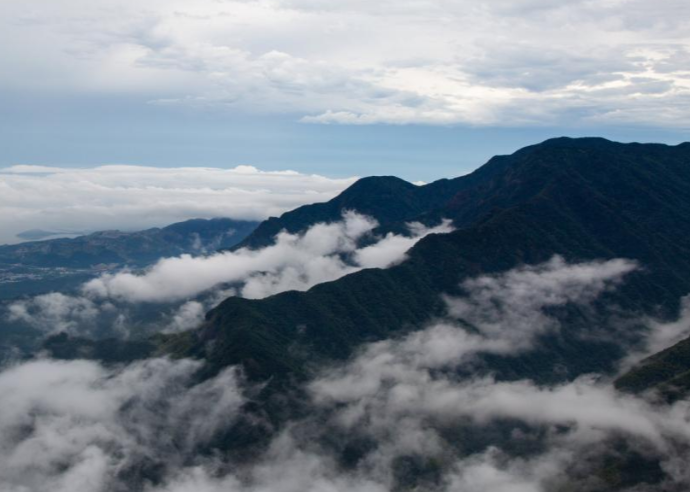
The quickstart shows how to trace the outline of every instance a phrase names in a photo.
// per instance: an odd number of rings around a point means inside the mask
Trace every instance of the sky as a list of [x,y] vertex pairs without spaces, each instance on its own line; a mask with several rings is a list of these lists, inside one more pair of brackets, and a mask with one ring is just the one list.
[[[333,1],[317,0],[104,0],[5,0],[0,7],[0,186],[8,187],[8,170],[16,166],[95,170],[107,164],[169,169],[201,167],[230,170],[247,165],[265,173],[291,170],[305,176],[345,179],[368,175],[396,175],[414,182],[463,175],[491,158],[555,136],[601,136],[620,141],[679,143],[690,139],[690,4],[685,0],[493,0]],[[225,208],[224,215],[265,217],[288,206],[248,212]],[[7,215],[18,207],[0,197],[0,212]],[[306,185],[304,198],[289,205],[308,203],[313,189]],[[144,188],[160,186],[155,179],[136,183]],[[120,221],[105,221],[102,226],[121,227]],[[150,221],[161,226],[162,216]]]

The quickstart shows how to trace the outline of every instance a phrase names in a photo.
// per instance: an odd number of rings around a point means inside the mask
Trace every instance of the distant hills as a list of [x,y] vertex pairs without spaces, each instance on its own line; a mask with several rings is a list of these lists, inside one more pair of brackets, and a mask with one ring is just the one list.
[[[174,343],[177,352],[207,358],[215,368],[242,363],[252,375],[261,379],[292,374],[305,374],[319,361],[347,358],[360,344],[419,327],[444,310],[441,294],[457,292],[460,281],[469,277],[542,262],[557,254],[571,261],[595,259],[626,258],[639,261],[645,270],[632,275],[619,292],[606,298],[629,311],[674,315],[680,297],[690,291],[690,145],[622,144],[598,138],[573,139],[559,138],[523,149],[511,155],[495,157],[472,174],[419,187],[393,177],[372,177],[359,181],[330,202],[303,207],[261,224],[241,245],[259,247],[281,228],[297,232],[318,221],[335,220],[344,209],[353,209],[377,217],[383,229],[395,229],[403,221],[418,220],[429,224],[444,217],[452,219],[458,230],[450,234],[432,235],[420,241],[409,253],[409,261],[387,270],[367,270],[313,288],[306,293],[288,292],[261,300],[230,298],[208,314],[204,326]],[[543,380],[609,370],[622,354],[619,344],[603,340],[582,340],[575,326],[559,340],[545,340],[542,350],[508,360],[494,357],[486,363],[505,378],[527,377]]]
[[88,232],[77,233],[68,231],[51,231],[40,229],[32,229],[25,231],[21,232],[16,235],[19,238],[26,241],[36,241],[58,236],[59,237],[74,237],[88,234]]
[[121,264],[144,265],[163,257],[174,256],[186,253],[202,253],[230,247],[243,240],[259,224],[255,222],[218,218],[216,219],[194,219],[174,224],[161,228],[155,228],[134,232],[125,232],[114,230],[97,232],[79,237],[27,242],[15,245],[0,246],[0,263],[50,267],[89,268],[102,264]]
[[257,226],[258,222],[218,218],[214,219],[194,219],[177,223],[161,228],[155,228],[134,232],[124,232],[115,230],[98,232],[74,238],[63,238],[0,246],[0,300],[27,294],[37,294],[48,291],[70,289],[100,272],[120,268],[124,266],[139,268],[149,265],[162,258],[190,254],[196,255],[210,253],[220,249],[230,248],[247,237]]

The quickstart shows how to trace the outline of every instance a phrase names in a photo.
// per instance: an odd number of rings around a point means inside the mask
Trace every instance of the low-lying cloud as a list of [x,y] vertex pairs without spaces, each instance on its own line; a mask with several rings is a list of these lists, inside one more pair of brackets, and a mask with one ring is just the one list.
[[16,492],[94,492],[111,489],[112,485],[126,486],[129,472],[143,466],[174,468],[185,463],[195,450],[231,424],[244,400],[240,392],[238,374],[231,368],[212,379],[199,384],[193,384],[193,376],[200,366],[198,362],[154,359],[119,369],[107,369],[93,362],[81,361],[60,362],[48,360],[39,360],[6,369],[0,375],[0,388],[4,401],[0,409],[0,490]]
[[[289,290],[306,290],[319,283],[331,281],[366,268],[386,268],[405,260],[407,251],[418,241],[429,234],[450,232],[453,228],[447,220],[434,227],[426,227],[416,223],[408,224],[409,235],[388,234],[378,237],[373,234],[378,222],[355,212],[345,212],[342,221],[316,224],[302,233],[294,234],[282,232],[277,235],[273,245],[254,250],[248,248],[201,257],[183,256],[163,259],[142,273],[124,272],[103,275],[84,284],[79,295],[52,293],[12,302],[7,309],[6,320],[23,324],[47,333],[65,332],[74,335],[101,336],[106,334],[123,337],[140,336],[159,331],[169,333],[184,331],[199,326],[206,312],[228,297],[235,296],[258,299]],[[367,239],[367,246],[358,246],[362,239]],[[156,304],[149,308],[140,304]]]
[[[554,385],[540,385],[530,380],[502,381],[487,373],[463,371],[476,355],[486,353],[513,355],[538,348],[540,336],[561,329],[560,320],[552,315],[552,307],[571,305],[586,308],[605,292],[615,289],[638,266],[633,262],[622,260],[569,264],[557,257],[544,264],[514,269],[504,274],[480,277],[463,282],[465,296],[447,299],[448,319],[398,340],[387,340],[367,346],[348,363],[328,370],[309,384],[315,403],[328,409],[329,423],[345,435],[376,442],[376,450],[369,453],[361,465],[365,470],[391,470],[400,456],[418,456],[441,464],[446,473],[434,489],[439,490],[483,491],[487,490],[540,492],[574,486],[578,490],[600,490],[606,485],[601,473],[605,456],[618,456],[612,443],[622,439],[630,451],[660,464],[668,482],[687,483],[687,475],[678,464],[688,457],[690,410],[688,400],[665,407],[616,391],[606,375],[585,375]],[[376,479],[391,487],[391,476],[384,473]],[[652,326],[648,338],[656,341],[659,324]],[[480,450],[469,453],[465,448],[470,442]],[[634,490],[661,490],[653,485]],[[500,430],[507,427],[510,432],[502,437]]]
[[342,221],[328,224],[316,224],[303,233],[295,234],[284,232],[278,234],[273,245],[255,250],[246,248],[233,252],[218,253],[207,257],[193,257],[189,255],[161,260],[143,274],[123,273],[102,276],[87,283],[83,288],[86,295],[103,298],[110,298],[132,302],[171,302],[195,296],[221,284],[242,283],[238,288],[239,296],[256,299],[288,290],[306,290],[316,284],[333,280],[365,268],[385,268],[404,260],[406,251],[420,239],[431,233],[444,233],[453,230],[447,221],[431,229],[417,224],[410,227],[410,236],[389,234],[366,247],[358,248],[358,242],[379,225],[375,220],[353,212],[346,212]]
[[288,171],[262,171],[250,166],[239,166],[232,168],[160,168],[137,166],[113,165],[82,169],[39,166],[18,165],[0,170],[0,244],[18,242],[16,234],[33,229],[67,233],[75,233],[114,229],[135,230],[166,225],[186,219],[224,217],[239,219],[262,220],[270,216],[276,216],[301,205],[329,200],[355,181],[355,178],[334,179]]
[[56,292],[34,297],[29,300],[18,301],[9,305],[7,316],[9,321],[20,321],[28,323],[34,327],[49,327],[52,331],[69,333],[80,326],[94,323],[103,309],[107,310],[108,306],[97,306],[90,298],[71,296]]
[[557,256],[544,264],[520,267],[500,275],[482,276],[463,281],[462,287],[466,294],[461,297],[446,297],[447,317],[400,340],[388,340],[373,344],[350,364],[314,385],[316,390],[321,397],[345,401],[351,398],[359,402],[368,397],[377,397],[379,390],[395,378],[410,374],[416,377],[423,371],[459,366],[471,360],[474,355],[482,353],[499,354],[518,354],[532,349],[541,335],[559,330],[561,325],[558,319],[548,314],[546,309],[569,304],[587,306],[604,292],[614,288],[622,282],[625,276],[637,268],[635,262],[619,259],[576,264],[569,264]]
[[[604,375],[584,375],[552,385],[527,380],[505,381],[488,374],[460,372],[479,353],[516,354],[538,348],[541,336],[562,329],[553,307],[576,306],[585,309],[624,281],[638,265],[622,259],[571,264],[557,257],[548,262],[464,281],[461,296],[447,298],[448,318],[400,338],[367,345],[350,360],[321,370],[306,386],[309,408],[307,415],[278,427],[266,448],[255,459],[239,462],[213,450],[212,440],[240,418],[252,392],[234,368],[200,384],[193,379],[200,362],[155,359],[121,368],[107,368],[85,361],[59,362],[37,359],[0,372],[0,392],[10,397],[0,410],[0,486],[12,491],[76,491],[145,490],[149,492],[258,492],[351,491],[380,492],[405,489],[476,492],[545,492],[555,490],[609,490],[612,467],[630,454],[650,465],[633,470],[651,483],[638,485],[634,492],[685,489],[690,483],[685,464],[690,450],[690,403],[684,399],[668,406],[616,391]],[[170,464],[145,487],[138,463],[163,462]],[[194,313],[196,307],[188,304],[185,310]]]
[[[619,285],[626,275],[638,268],[634,262],[620,259],[568,265],[561,257],[556,257],[541,265],[520,267],[500,275],[482,276],[467,280],[461,284],[467,295],[447,298],[448,318],[398,340],[387,340],[372,344],[348,365],[335,370],[328,376],[312,384],[318,398],[341,402],[355,401],[354,413],[346,419],[353,422],[366,399],[377,400],[393,382],[399,381],[403,384],[414,382],[422,389],[424,380],[429,382],[429,371],[458,367],[469,362],[473,356],[482,353],[514,355],[533,349],[541,335],[559,330],[561,325],[559,320],[545,312],[549,308],[568,305],[587,306],[604,292]],[[402,401],[404,408],[411,402]]]

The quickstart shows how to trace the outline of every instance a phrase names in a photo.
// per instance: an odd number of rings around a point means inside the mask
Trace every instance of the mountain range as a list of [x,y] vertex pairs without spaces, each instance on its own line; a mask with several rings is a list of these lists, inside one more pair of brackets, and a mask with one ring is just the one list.
[[[416,228],[450,221],[452,232],[425,234],[391,267],[363,269],[301,291],[290,290],[256,299],[242,298],[236,290],[210,310],[195,328],[138,337],[92,339],[60,333],[47,337],[40,352],[62,360],[93,359],[118,374],[158,374],[145,364],[191,364],[191,389],[163,390],[164,399],[150,405],[144,392],[126,400],[120,417],[138,431],[152,414],[156,430],[174,421],[175,428],[157,432],[145,431],[137,442],[146,456],[117,469],[119,490],[141,490],[163,482],[180,467],[199,463],[186,490],[197,490],[207,466],[216,490],[252,490],[276,465],[280,475],[337,477],[335,490],[485,490],[472,484],[493,482],[496,490],[617,492],[682,491],[685,486],[687,407],[682,405],[690,389],[690,346],[687,296],[690,292],[690,145],[624,144],[597,138],[557,138],[494,158],[469,175],[418,186],[392,176],[362,178],[329,202],[303,206],[224,239],[230,223],[189,222],[132,236],[109,233],[84,237],[67,261],[109,261],[146,265],[152,251],[174,254],[200,250],[199,243],[254,259],[273,246],[282,231],[302,238],[320,224],[341,223],[347,213],[357,212],[376,224],[371,232],[358,237],[338,257],[346,266],[349,253],[391,237],[398,239]],[[42,265],[62,257],[62,242],[43,250],[39,243],[12,250],[15,259]],[[226,415],[227,389],[241,380],[243,403]],[[374,475],[390,486],[368,489],[356,480]],[[190,447],[188,437],[205,431],[204,443]],[[146,446],[159,434],[165,437],[153,453]],[[296,462],[306,455],[312,460],[304,472]],[[229,474],[237,481],[215,483]],[[168,463],[170,453],[182,460]],[[541,479],[556,469],[555,478]],[[453,482],[460,475],[470,482]]]
[[[215,369],[241,363],[254,376],[261,379],[307,373],[325,361],[348,358],[359,345],[418,328],[444,312],[443,294],[458,293],[461,282],[470,277],[545,262],[557,254],[568,261],[621,258],[632,259],[643,265],[617,292],[607,294],[605,299],[633,312],[674,316],[680,299],[690,288],[690,144],[671,146],[651,144],[621,144],[598,138],[575,139],[561,138],[523,149],[511,155],[496,157],[470,175],[417,187],[393,177],[363,178],[330,202],[306,206],[263,223],[238,246],[259,247],[279,230],[301,231],[318,222],[336,220],[346,208],[377,218],[380,231],[397,229],[406,222],[434,223],[444,218],[452,219],[456,232],[425,237],[408,252],[408,261],[386,270],[375,269],[362,271],[333,282],[318,285],[307,292],[288,292],[257,301],[232,297],[207,314],[203,327],[169,342],[184,353],[207,359]],[[532,377],[540,380],[609,370],[622,355],[618,340],[582,340],[574,327],[558,340],[545,340],[545,348],[511,360],[491,359],[490,366],[507,378]]]
[[102,231],[78,237],[26,242],[14,245],[0,245],[0,263],[45,267],[88,268],[110,264],[138,266],[146,265],[164,257],[211,252],[224,248],[228,248],[245,239],[257,226],[257,222],[236,220],[223,218],[214,219],[194,219],[177,223],[161,228],[154,228],[133,232],[124,232],[116,230]]
[[[598,138],[558,138],[493,159],[470,175],[417,187],[393,177],[364,178],[327,203],[305,206],[263,223],[237,247],[261,248],[279,231],[302,232],[317,223],[337,221],[345,210],[355,210],[378,220],[377,234],[404,230],[404,223],[434,224],[450,218],[455,232],[425,236],[409,251],[405,262],[387,269],[368,269],[302,292],[291,291],[256,300],[231,297],[209,312],[199,329],[158,339],[158,351],[205,360],[204,377],[211,377],[229,366],[241,366],[249,378],[267,385],[246,419],[219,438],[223,448],[250,450],[275,434],[250,422],[268,420],[273,429],[312,413],[299,388],[329,367],[363,357],[362,348],[408,337],[447,315],[447,296],[466,296],[465,282],[474,278],[496,278],[503,272],[532,267],[560,258],[566,263],[623,259],[637,266],[619,286],[605,291],[588,308],[567,303],[548,312],[563,327],[558,331],[541,333],[530,350],[479,354],[469,368],[457,369],[459,378],[491,377],[496,381],[529,381],[539,385],[568,384],[590,374],[614,378],[626,356],[646,343],[640,320],[653,318],[669,324],[682,314],[682,298],[690,292],[690,145],[622,144]],[[640,394],[659,393],[668,403],[682,399],[690,388],[690,338],[638,362],[614,382],[619,391]],[[592,472],[601,483],[591,490],[661,489],[666,477],[660,460],[613,440],[603,448],[601,462]],[[483,449],[492,445],[511,447],[511,441],[498,426],[469,432],[453,445]],[[428,464],[416,464],[414,472],[404,472],[402,489],[412,490],[434,473]],[[342,456],[367,456],[367,445],[343,435]]]

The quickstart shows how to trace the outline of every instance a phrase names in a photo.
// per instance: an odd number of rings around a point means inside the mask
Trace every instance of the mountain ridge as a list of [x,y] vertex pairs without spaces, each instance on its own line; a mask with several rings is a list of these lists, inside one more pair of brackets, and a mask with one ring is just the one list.
[[241,240],[257,226],[258,222],[219,218],[213,219],[192,219],[165,226],[130,232],[125,232],[118,230],[104,230],[73,238],[66,238],[31,241],[13,245],[0,245],[0,263],[14,263],[37,266],[57,266],[85,268],[102,263],[119,263],[144,264],[164,256],[174,256],[185,253],[202,252],[207,248],[211,251],[231,245]]
[[413,219],[433,206],[441,204],[454,193],[453,185],[454,180],[444,179],[422,186],[415,185],[395,176],[373,176],[360,179],[334,198],[326,202],[301,206],[278,217],[272,217],[261,223],[253,233],[232,249],[239,249],[245,247],[256,249],[271,244],[276,234],[282,231],[298,233],[319,222],[332,222],[340,220],[343,212],[352,209],[376,219],[380,224],[402,223]]
[[[600,137],[588,137],[574,138],[565,136],[548,139],[540,143],[521,148],[512,154],[494,156],[486,164],[467,174],[452,178],[444,178],[419,186],[393,176],[373,176],[362,178],[328,202],[305,205],[276,217],[272,217],[261,223],[254,232],[231,249],[246,247],[253,249],[269,245],[276,234],[283,230],[292,233],[302,232],[315,223],[337,221],[344,210],[352,208],[379,221],[380,225],[376,232],[383,233],[390,232],[405,233],[405,222],[417,221],[430,225],[438,223],[444,213],[448,212],[449,200],[456,200],[456,213],[461,205],[459,194],[474,186],[478,182],[486,181],[510,168],[514,161],[541,149],[558,148],[593,149],[610,148],[633,150],[639,148],[663,150],[690,148],[690,142],[684,142],[677,145],[650,143],[620,143]],[[401,199],[393,202],[404,208],[391,215],[389,208],[394,208],[392,204],[382,211],[380,202],[371,198],[390,191],[393,185],[410,193],[420,202],[416,207],[410,206],[409,202]],[[475,220],[476,216],[453,216],[456,227],[461,227]],[[364,203],[358,199],[363,196],[367,199]]]
[[[427,236],[408,251],[408,261],[387,270],[367,270],[315,287],[304,293],[288,292],[257,301],[229,298],[207,314],[205,325],[191,334],[192,342],[183,353],[206,358],[214,368],[240,363],[258,379],[309,371],[309,359],[324,360],[347,358],[359,345],[419,327],[444,311],[440,294],[454,294],[463,279],[546,261],[558,254],[571,262],[622,257],[639,261],[645,269],[633,275],[613,300],[629,310],[644,312],[660,308],[670,314],[677,308],[677,299],[690,290],[690,236],[690,145],[621,144],[600,139],[556,139],[489,160],[485,166],[453,183],[457,191],[447,205],[427,214],[434,219],[445,215],[454,220],[458,230],[448,234]],[[609,371],[622,351],[610,343],[584,343],[574,334],[565,334],[568,343],[557,348],[550,354],[528,355],[510,365],[503,361],[494,361],[494,367],[503,367],[505,377],[548,377],[549,368],[561,363],[570,368],[569,377],[589,371]],[[601,357],[580,357],[588,351]]]
[[114,230],[97,232],[73,238],[52,239],[0,246],[0,299],[11,299],[26,295],[37,295],[53,291],[70,291],[99,274],[124,267],[143,268],[163,258],[188,254],[199,255],[230,247],[247,236],[259,224],[251,221],[238,221],[231,219],[218,218],[214,219],[194,219],[169,225],[165,227],[132,232],[125,232]]

